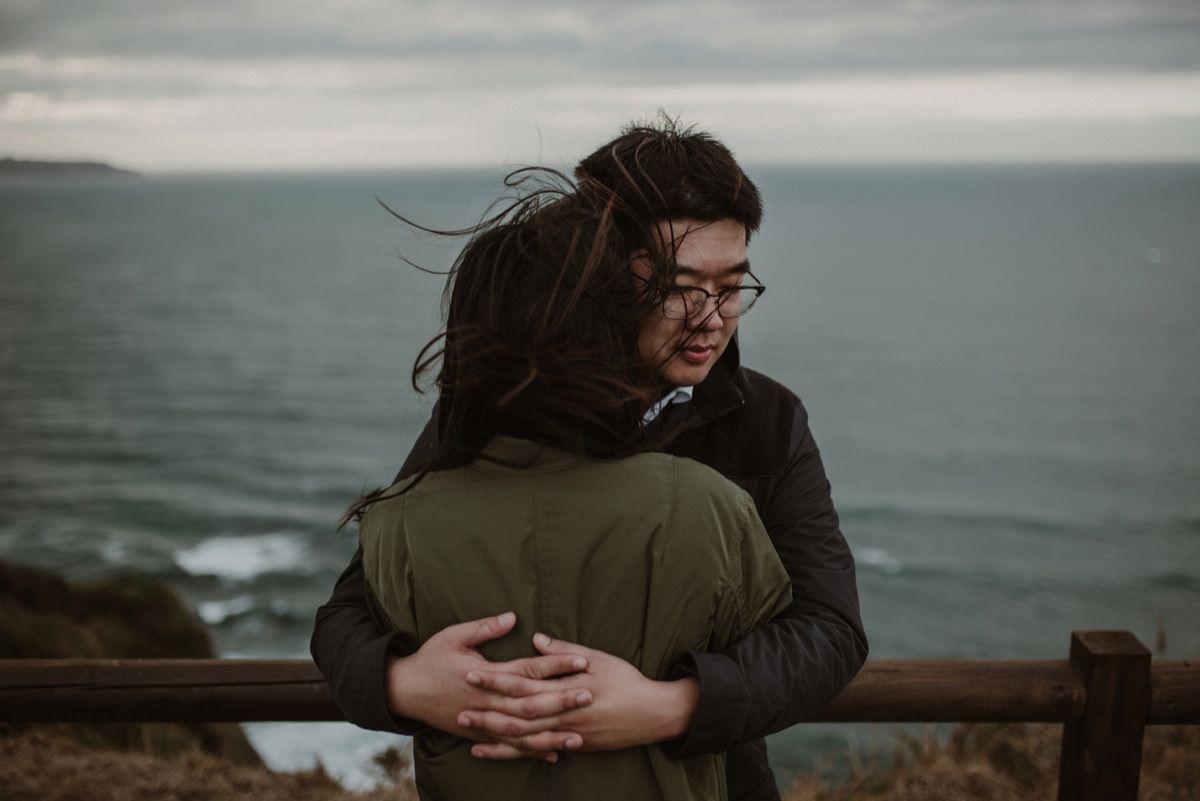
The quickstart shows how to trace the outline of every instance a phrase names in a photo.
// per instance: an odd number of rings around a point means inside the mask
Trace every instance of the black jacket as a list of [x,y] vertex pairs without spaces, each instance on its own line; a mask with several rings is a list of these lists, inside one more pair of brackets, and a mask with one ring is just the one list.
[[[695,676],[700,686],[699,703],[689,731],[665,747],[676,756],[728,750],[727,775],[730,799],[779,799],[762,737],[799,722],[816,718],[824,706],[844,688],[866,659],[867,643],[859,612],[853,559],[841,533],[825,473],[800,400],[782,385],[741,365],[735,340],[688,403],[670,406],[653,425],[684,428],[666,450],[711,466],[749,492],[791,579],[794,600],[783,613],[724,652],[687,654],[674,668],[674,677]],[[348,720],[366,728],[412,734],[422,728],[419,722],[394,718],[386,706],[384,674],[388,654],[412,654],[417,644],[399,635],[381,635],[367,607],[360,553],[356,554],[337,582],[329,602],[318,609],[310,650]],[[428,426],[409,457],[409,464],[428,443],[432,426]]]

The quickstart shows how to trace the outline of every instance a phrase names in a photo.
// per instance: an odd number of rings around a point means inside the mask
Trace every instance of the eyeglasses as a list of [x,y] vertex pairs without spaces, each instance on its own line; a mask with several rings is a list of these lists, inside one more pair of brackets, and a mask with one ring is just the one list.
[[[761,284],[744,284],[723,288],[714,294],[702,288],[678,286],[669,289],[662,304],[662,313],[667,319],[680,320],[689,319],[701,313],[710,298],[716,299],[716,312],[724,319],[737,318],[747,313],[767,288]],[[747,275],[757,281],[757,278],[747,271]]]

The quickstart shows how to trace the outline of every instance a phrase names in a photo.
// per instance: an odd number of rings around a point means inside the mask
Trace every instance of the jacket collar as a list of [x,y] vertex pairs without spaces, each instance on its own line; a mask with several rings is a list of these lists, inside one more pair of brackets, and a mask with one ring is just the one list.
[[704,380],[696,387],[691,405],[692,409],[683,428],[689,429],[702,425],[737,410],[744,402],[740,361],[740,350],[736,332],[721,357]]
[[471,463],[472,467],[488,471],[507,472],[522,471],[551,472],[568,468],[589,460],[583,457],[565,450],[509,435],[497,435],[482,450],[479,457]]

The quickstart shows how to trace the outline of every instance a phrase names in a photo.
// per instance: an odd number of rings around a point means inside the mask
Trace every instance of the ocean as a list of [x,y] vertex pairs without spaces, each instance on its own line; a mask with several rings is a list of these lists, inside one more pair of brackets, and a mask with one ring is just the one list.
[[[753,168],[767,207],[764,227],[749,245],[754,272],[769,289],[738,330],[745,363],[785,383],[805,400],[859,572],[859,587],[873,658],[1063,658],[1073,629],[1129,629],[1150,646],[1163,634],[1170,659],[1200,656],[1200,165]],[[409,386],[412,359],[437,329],[443,280],[403,263],[444,270],[457,245],[408,228],[381,209],[376,197],[424,224],[454,228],[476,221],[499,191],[500,171],[156,175],[133,180],[0,183],[0,557],[88,579],[133,571],[162,577],[182,594],[228,657],[306,657],[312,617],[355,547],[352,533],[333,531],[342,511],[362,490],[389,481],[432,406]],[[248,733],[272,766],[307,767],[316,757],[353,786],[369,782],[368,755],[393,741],[343,724],[251,724]],[[801,725],[770,738],[772,758],[782,779],[872,742],[886,751],[887,736],[870,727]]]

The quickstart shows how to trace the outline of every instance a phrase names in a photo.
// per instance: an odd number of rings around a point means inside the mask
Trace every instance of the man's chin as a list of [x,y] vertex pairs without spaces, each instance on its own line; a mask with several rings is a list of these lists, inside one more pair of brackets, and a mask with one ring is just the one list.
[[707,376],[716,362],[715,358],[703,364],[688,364],[677,355],[663,368],[661,374],[666,383],[672,387],[685,386],[694,386],[700,384]]

